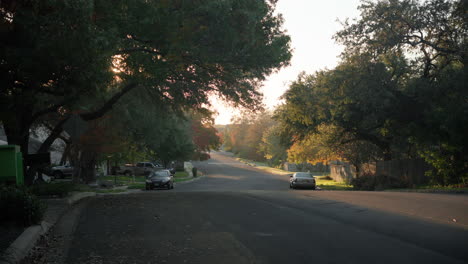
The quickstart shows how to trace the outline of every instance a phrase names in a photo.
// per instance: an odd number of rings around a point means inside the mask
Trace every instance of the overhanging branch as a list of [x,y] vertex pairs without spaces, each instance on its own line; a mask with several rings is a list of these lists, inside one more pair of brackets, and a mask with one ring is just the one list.
[[81,118],[86,121],[88,121],[96,119],[101,117],[107,112],[112,109],[113,105],[124,95],[130,91],[138,86],[135,82],[130,84],[126,85],[123,89],[110,98],[102,107],[92,112],[80,114]]

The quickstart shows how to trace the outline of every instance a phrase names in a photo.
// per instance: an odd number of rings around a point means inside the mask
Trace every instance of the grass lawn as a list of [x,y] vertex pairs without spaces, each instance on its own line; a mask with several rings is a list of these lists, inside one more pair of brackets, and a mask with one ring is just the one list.
[[95,193],[120,193],[128,191],[125,189],[100,189],[95,191],[97,192]]
[[182,172],[176,172],[174,176],[174,182],[181,182],[193,179],[193,178],[188,176],[190,175],[185,171],[180,171]]
[[187,181],[192,179],[194,178],[174,178],[174,182],[180,182]]
[[109,181],[113,183],[116,179],[117,184],[124,184],[136,182],[136,183],[141,182],[145,182],[146,177],[144,176],[123,176],[119,175],[117,176],[109,175],[107,176],[102,176],[98,177],[98,180],[102,180]]
[[76,191],[79,192],[95,191],[96,190],[85,184],[76,184],[72,182],[53,182],[51,183],[46,183],[34,185],[30,187],[30,191],[34,194],[38,196],[54,196],[65,197],[68,193]]
[[324,175],[326,176],[315,176],[316,180],[316,185],[322,189],[325,190],[352,190],[353,188],[353,186],[352,185],[348,185],[344,183],[340,183],[331,179],[330,180],[328,175]]
[[185,171],[177,171],[174,176],[174,178],[184,178],[189,177],[189,174]]
[[145,189],[145,183],[132,183],[130,184],[129,184],[127,189]]

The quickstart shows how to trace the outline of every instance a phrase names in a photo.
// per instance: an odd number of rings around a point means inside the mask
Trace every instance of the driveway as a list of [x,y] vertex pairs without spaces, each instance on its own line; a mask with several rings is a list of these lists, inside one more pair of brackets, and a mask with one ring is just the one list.
[[213,159],[195,164],[207,175],[199,180],[179,185],[173,190],[148,191],[143,193],[100,197],[91,199],[63,218],[54,230],[40,263],[370,263],[468,263],[468,234],[467,219],[468,197],[464,195],[454,195],[376,192],[289,190],[288,177],[269,174],[239,162],[226,153],[211,153]]

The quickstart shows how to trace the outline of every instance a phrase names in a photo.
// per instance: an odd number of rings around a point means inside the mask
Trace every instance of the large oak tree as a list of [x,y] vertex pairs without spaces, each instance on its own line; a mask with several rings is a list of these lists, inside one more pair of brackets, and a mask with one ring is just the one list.
[[47,151],[49,146],[60,134],[63,124],[72,113],[79,113],[84,120],[92,120],[100,117],[110,110],[119,99],[133,89],[144,89],[147,96],[154,99],[155,104],[169,104],[176,112],[188,108],[197,109],[209,104],[208,97],[212,93],[237,105],[256,108],[262,97],[257,88],[267,75],[288,64],[291,56],[288,37],[281,28],[282,18],[274,13],[276,1],[272,0],[259,1],[239,0],[218,1],[214,0],[152,0],[148,1],[136,0],[54,1],[50,0],[36,1],[17,0],[13,1],[2,1],[0,7],[0,33],[1,37],[0,70],[1,81],[0,100],[0,119],[6,132],[9,144],[20,145],[23,153],[27,153],[30,128],[47,121],[52,133],[39,151]]

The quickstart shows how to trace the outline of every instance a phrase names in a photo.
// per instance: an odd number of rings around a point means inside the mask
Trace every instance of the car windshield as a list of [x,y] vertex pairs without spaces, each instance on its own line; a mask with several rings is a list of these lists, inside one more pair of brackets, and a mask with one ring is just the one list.
[[165,171],[158,171],[156,172],[152,172],[150,175],[150,177],[167,177],[170,175]]
[[296,177],[301,178],[311,178],[313,177],[312,174],[308,173],[298,173],[297,172]]

